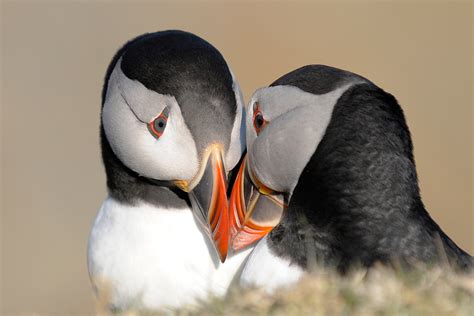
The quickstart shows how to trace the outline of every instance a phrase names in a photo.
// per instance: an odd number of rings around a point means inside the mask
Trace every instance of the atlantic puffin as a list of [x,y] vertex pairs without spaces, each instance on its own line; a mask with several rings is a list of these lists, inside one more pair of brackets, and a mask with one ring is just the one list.
[[473,258],[460,248],[444,233],[427,212],[420,196],[411,137],[402,109],[394,97],[363,77],[350,72],[323,65],[308,65],[286,74],[268,86],[256,91],[247,107],[247,155],[241,167],[232,191],[230,206],[232,249],[240,249],[258,241],[239,277],[242,286],[260,286],[271,292],[276,288],[294,283],[313,266],[327,266],[343,272],[357,266],[369,267],[377,262],[411,268],[420,263],[429,265],[448,261],[455,267],[468,270],[473,264]]
[[108,195],[101,207],[93,225],[88,244],[88,265],[90,277],[97,295],[108,298],[108,306],[113,311],[136,310],[165,310],[196,303],[210,295],[224,294],[248,251],[233,254],[227,258],[229,229],[227,187],[229,174],[239,161],[245,148],[244,108],[239,85],[221,53],[204,39],[184,31],[171,30],[141,35],[127,43],[118,51],[108,67],[103,88],[100,132],[103,163],[106,171]]

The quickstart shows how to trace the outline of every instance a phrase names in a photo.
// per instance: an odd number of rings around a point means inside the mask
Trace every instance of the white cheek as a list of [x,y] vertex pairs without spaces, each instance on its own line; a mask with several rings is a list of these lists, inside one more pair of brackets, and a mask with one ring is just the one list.
[[178,105],[171,109],[167,125],[163,134],[158,140],[150,135],[147,128],[148,136],[145,141],[153,147],[149,152],[151,161],[157,164],[157,170],[163,179],[176,179],[191,180],[198,171],[199,165],[199,161],[195,143],[189,130],[183,121]]
[[138,120],[131,111],[120,95],[118,89],[113,87],[109,90],[103,111],[102,118],[106,135],[114,152],[125,165],[134,171],[146,177],[161,180],[191,180],[198,169],[198,161],[196,147],[191,135],[184,122],[177,106],[172,106],[167,125],[163,134],[159,139],[154,138],[150,133],[145,123]]
[[258,89],[249,105],[249,112],[252,112],[253,104],[255,100],[259,101],[263,113],[269,122],[265,128],[257,137],[253,127],[251,113],[247,119],[247,133],[248,158],[253,171],[262,183],[276,191],[291,193],[296,185],[301,174],[324,135],[329,124],[335,104],[344,92],[357,82],[352,82],[325,94],[317,95],[305,92],[295,87],[289,86],[277,86]]
[[262,183],[276,191],[281,192],[291,193],[296,185],[301,173],[315,151],[324,131],[319,129],[319,125],[315,124],[311,116],[312,107],[299,107],[275,119],[263,130],[255,141],[251,150],[249,150],[249,159],[250,165],[254,173]]

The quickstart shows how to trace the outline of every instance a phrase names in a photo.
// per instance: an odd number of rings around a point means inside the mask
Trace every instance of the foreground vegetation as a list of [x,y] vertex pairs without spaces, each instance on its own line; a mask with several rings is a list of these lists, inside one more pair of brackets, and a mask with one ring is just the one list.
[[[298,284],[290,288],[280,290],[272,295],[267,295],[261,290],[256,289],[246,290],[234,288],[227,297],[219,299],[213,299],[197,308],[192,308],[174,311],[174,315],[365,315],[474,315],[474,274],[457,274],[449,269],[437,268],[422,271],[403,272],[381,266],[367,270],[358,270],[343,276],[331,271],[318,271],[307,277]],[[133,312],[126,315],[137,315],[142,314]],[[145,315],[154,315],[154,313],[145,313]]]

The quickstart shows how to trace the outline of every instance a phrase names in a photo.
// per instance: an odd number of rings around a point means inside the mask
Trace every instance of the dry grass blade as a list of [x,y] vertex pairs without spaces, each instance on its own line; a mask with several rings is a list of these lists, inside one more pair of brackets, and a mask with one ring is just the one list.
[[[186,308],[166,313],[176,315],[315,315],[474,315],[474,274],[458,274],[449,269],[440,267],[406,272],[382,266],[378,266],[369,270],[361,269],[356,270],[344,276],[329,270],[316,270],[293,287],[282,289],[270,296],[260,289],[247,289],[233,288],[227,297],[211,299],[197,307]],[[132,315],[160,315],[160,313],[148,312],[136,312]]]

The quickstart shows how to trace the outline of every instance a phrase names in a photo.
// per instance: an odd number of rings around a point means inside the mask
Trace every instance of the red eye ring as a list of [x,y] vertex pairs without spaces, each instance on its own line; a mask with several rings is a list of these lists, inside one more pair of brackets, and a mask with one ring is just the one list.
[[258,102],[257,101],[254,105],[253,120],[253,125],[257,134],[257,135],[261,132],[268,122],[268,121],[265,120],[261,111],[260,110]]
[[160,115],[147,124],[148,129],[153,136],[158,139],[162,136],[166,127],[168,118],[168,114],[169,112],[167,108],[165,108],[160,114]]

